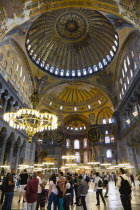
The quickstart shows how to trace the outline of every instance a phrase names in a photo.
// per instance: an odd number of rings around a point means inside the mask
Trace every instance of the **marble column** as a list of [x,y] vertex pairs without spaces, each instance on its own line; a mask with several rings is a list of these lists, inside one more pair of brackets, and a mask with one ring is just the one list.
[[17,148],[16,156],[15,165],[16,170],[17,168],[19,163],[20,151],[20,145],[18,145]]
[[4,155],[6,146],[7,134],[2,134],[2,143],[0,157],[0,165],[4,164],[3,163]]
[[0,108],[1,109],[3,104],[2,103],[1,97],[3,92],[5,91],[2,89],[0,89],[0,101],[1,99]]
[[4,96],[5,99],[3,111],[5,114],[6,111],[8,99],[11,97],[9,96]]
[[15,104],[15,101],[10,101],[10,105],[9,112],[12,112],[13,105]]
[[12,165],[12,161],[13,157],[12,159],[13,155],[14,143],[13,141],[10,146],[10,149],[8,159],[8,165],[12,166],[10,165]]

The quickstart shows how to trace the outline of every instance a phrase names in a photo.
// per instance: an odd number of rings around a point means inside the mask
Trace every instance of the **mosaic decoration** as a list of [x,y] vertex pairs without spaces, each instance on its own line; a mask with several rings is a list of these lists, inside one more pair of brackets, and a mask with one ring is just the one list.
[[79,8],[67,8],[65,9],[60,9],[45,13],[35,20],[29,29],[27,34],[26,41],[26,49],[28,54],[30,58],[34,63],[38,67],[45,72],[58,77],[67,78],[79,77],[93,74],[97,72],[105,69],[110,63],[113,59],[117,51],[119,43],[118,37],[117,33],[115,29],[108,19],[100,13],[94,10],[85,9]]

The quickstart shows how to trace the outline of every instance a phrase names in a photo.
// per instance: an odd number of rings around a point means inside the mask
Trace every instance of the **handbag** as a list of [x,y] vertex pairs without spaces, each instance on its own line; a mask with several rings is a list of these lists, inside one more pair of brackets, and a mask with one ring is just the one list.
[[23,209],[23,210],[27,210],[27,202],[24,202]]

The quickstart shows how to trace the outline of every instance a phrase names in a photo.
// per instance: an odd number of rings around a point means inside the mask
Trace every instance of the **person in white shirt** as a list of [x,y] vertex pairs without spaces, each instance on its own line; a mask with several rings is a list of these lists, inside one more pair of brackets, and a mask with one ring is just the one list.
[[[124,210],[132,210],[131,205],[131,189],[132,185],[131,185],[129,177],[125,174],[125,170],[122,168],[119,169],[119,174],[117,186],[119,187],[120,195],[121,200]],[[124,182],[124,180],[126,180],[125,183]],[[123,182],[124,184],[122,184]]]
[[106,204],[106,203],[102,193],[103,187],[103,182],[102,177],[101,179],[98,172],[96,172],[95,176],[96,174],[95,181],[95,185],[94,190],[96,191],[96,195],[97,203],[96,205],[100,205],[100,201],[99,196],[99,194],[105,206]]
[[43,176],[41,172],[38,172],[37,180],[38,179],[39,180],[38,187],[38,192],[37,201],[36,210],[38,210],[40,206],[41,196],[43,185],[42,184],[42,180]]

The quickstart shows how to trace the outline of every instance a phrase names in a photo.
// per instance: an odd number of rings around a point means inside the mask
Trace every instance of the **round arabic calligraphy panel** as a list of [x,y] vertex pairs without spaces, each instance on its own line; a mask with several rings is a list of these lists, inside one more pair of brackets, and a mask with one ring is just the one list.
[[100,138],[101,137],[101,133],[99,129],[97,128],[91,128],[88,132],[88,140],[93,143],[97,142]]

